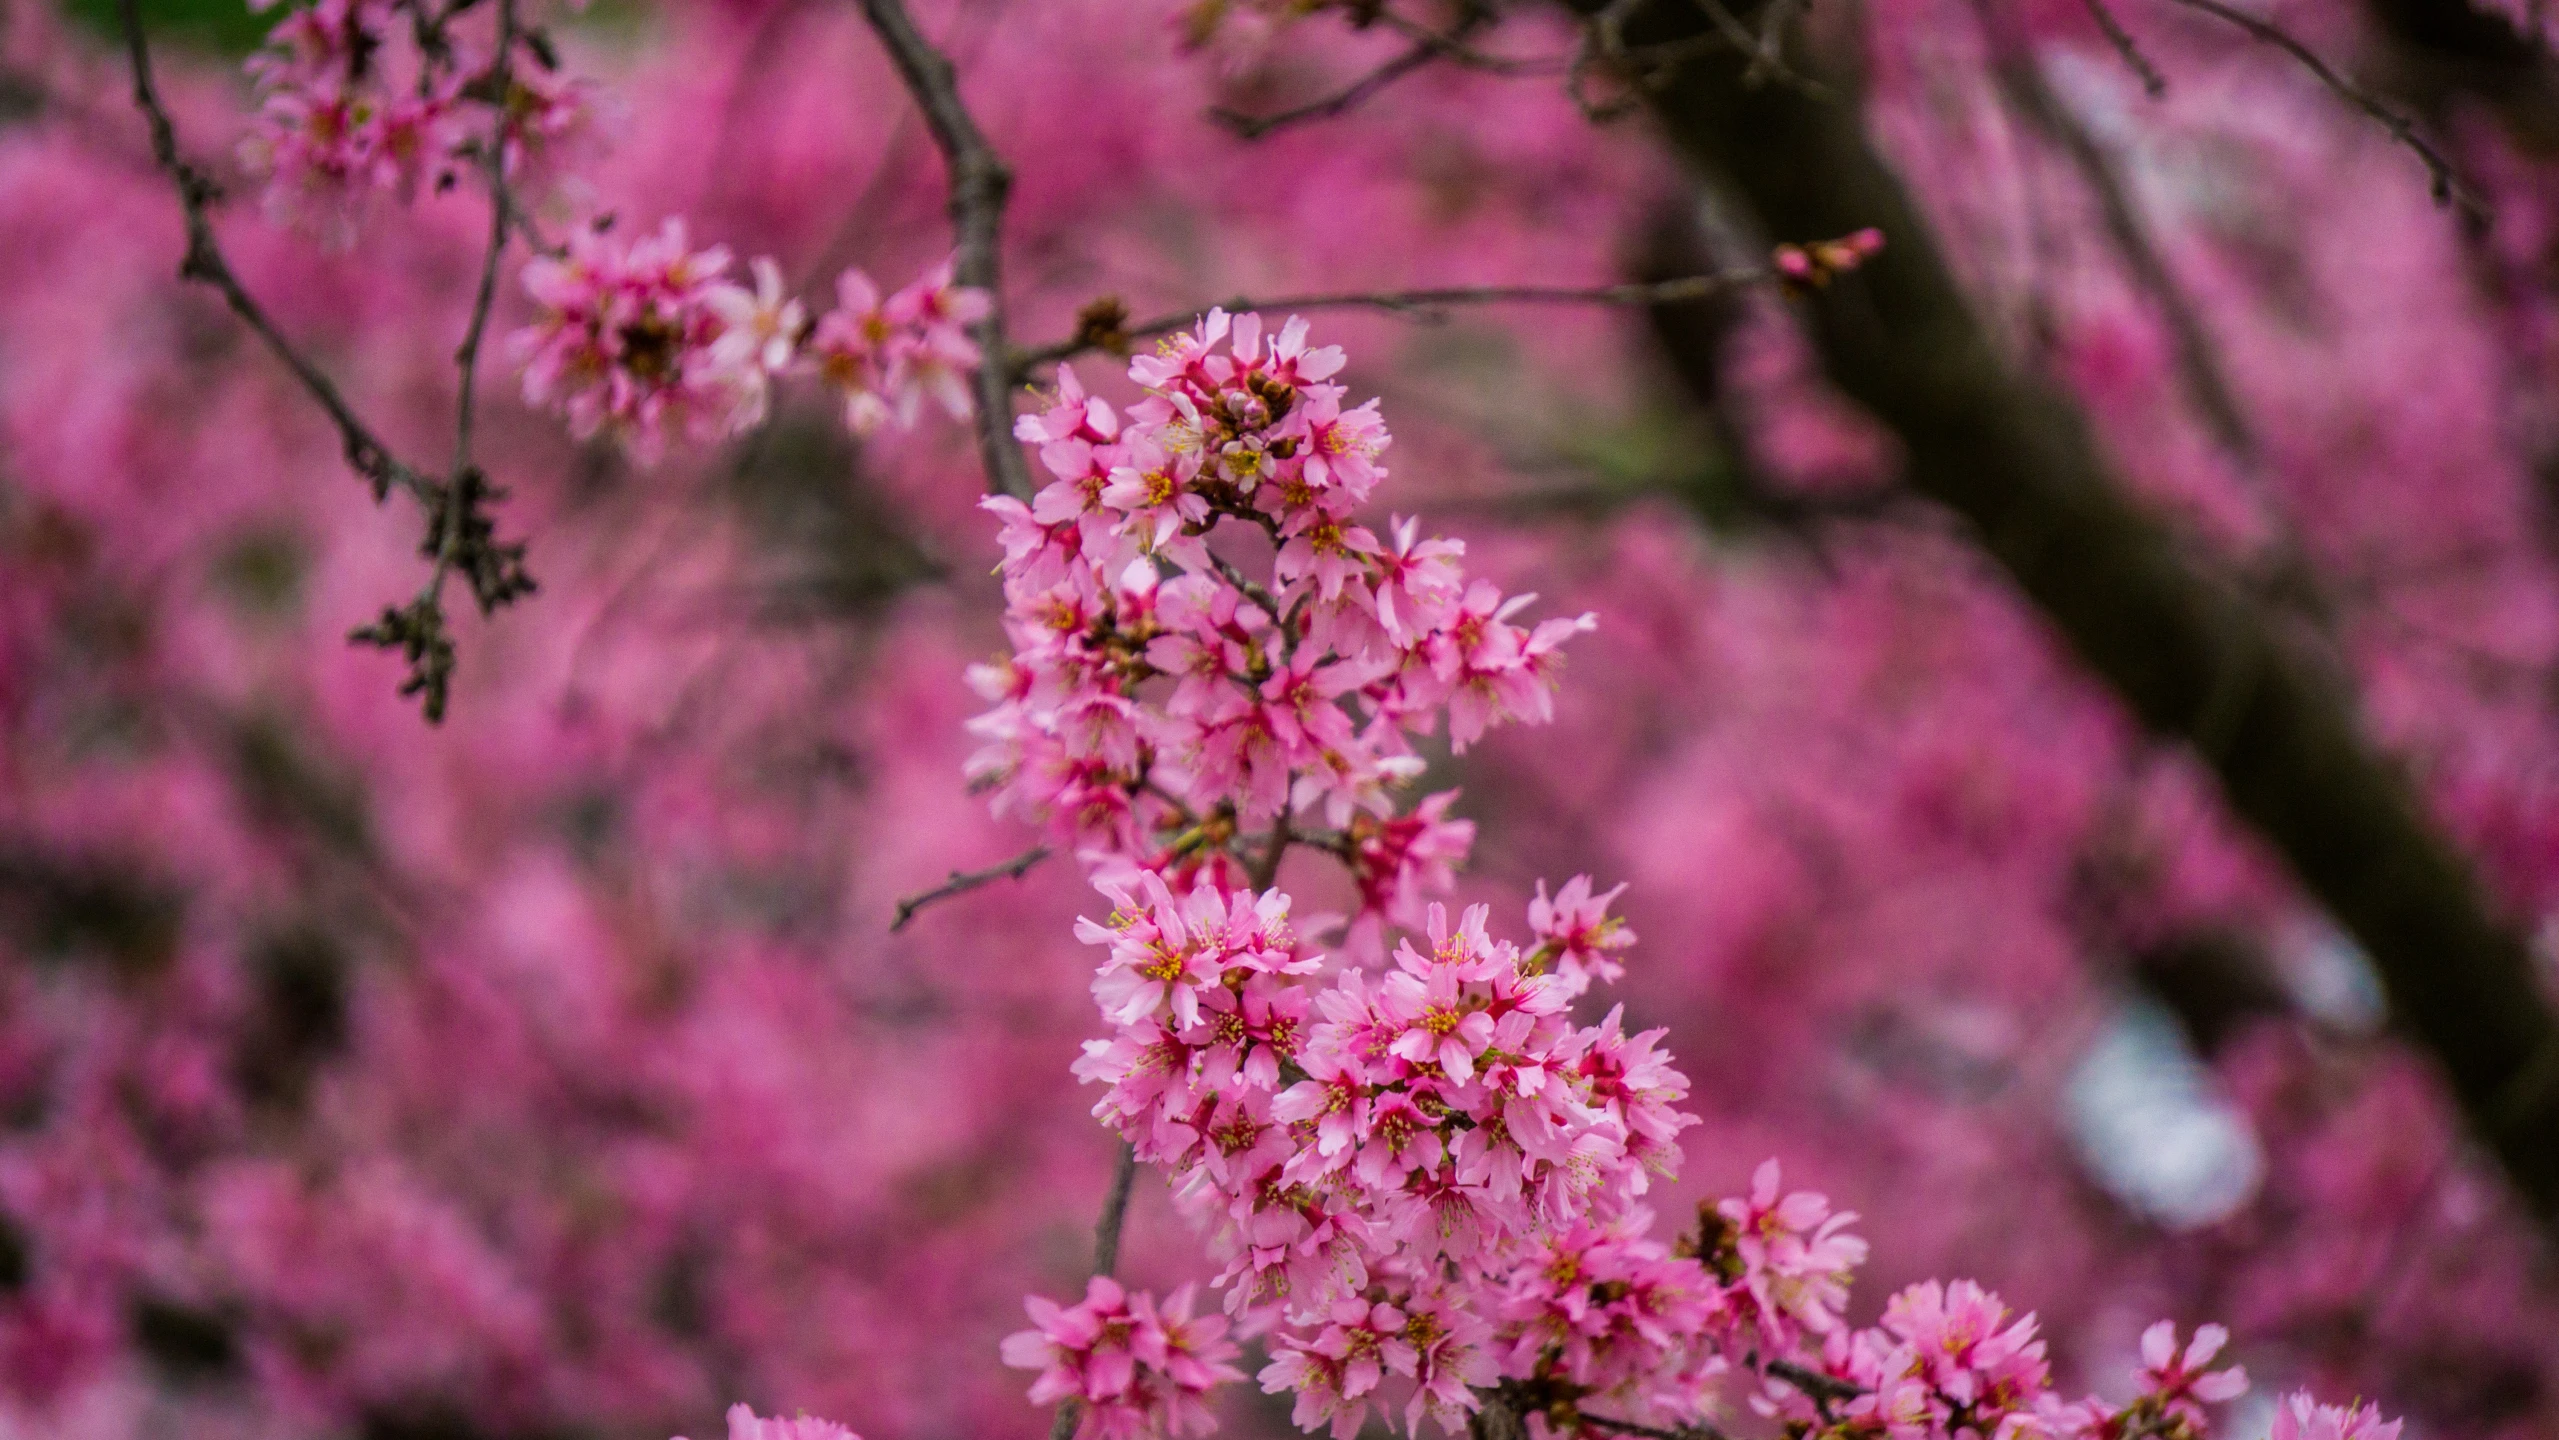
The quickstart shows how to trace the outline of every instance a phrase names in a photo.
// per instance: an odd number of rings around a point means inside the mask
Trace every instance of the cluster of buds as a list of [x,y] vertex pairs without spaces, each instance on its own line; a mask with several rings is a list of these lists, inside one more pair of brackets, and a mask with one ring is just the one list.
[[1835,276],[1855,270],[1884,248],[1884,235],[1879,229],[1868,227],[1836,240],[1780,244],[1774,248],[1772,264],[1781,285],[1789,294],[1801,294],[1826,286]]

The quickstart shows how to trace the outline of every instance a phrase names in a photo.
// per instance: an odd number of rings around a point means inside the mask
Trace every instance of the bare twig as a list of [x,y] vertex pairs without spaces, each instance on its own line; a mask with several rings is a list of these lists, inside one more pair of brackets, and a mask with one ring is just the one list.
[[2168,81],[2139,47],[2134,38],[2115,15],[2105,0],[2081,0],[2083,7],[2122,60],[2140,79],[2147,94],[2154,99],[2164,96]]
[[2245,31],[2252,39],[2284,51],[2345,102],[2375,121],[2398,143],[2416,155],[2428,169],[2437,203],[2454,204],[2475,220],[2484,222],[2490,214],[2484,201],[2462,181],[2448,158],[2416,132],[2415,123],[2339,73],[2314,51],[2281,27],[2217,0],[2173,0],[2179,4],[2212,16]]
[[1047,844],[1040,844],[1000,864],[977,871],[952,871],[943,885],[900,899],[896,904],[895,917],[890,927],[891,934],[901,931],[920,910],[939,901],[976,889],[999,879],[1019,879],[1053,852]]
[[1012,175],[985,138],[958,93],[956,72],[949,59],[923,37],[901,0],[862,0],[863,11],[924,117],[948,169],[951,189],[949,209],[956,234],[955,279],[984,293],[990,308],[970,330],[983,358],[972,378],[978,446],[990,489],[1026,499],[1032,492],[1029,470],[1012,432],[1011,373],[1001,278],[1001,228]]
[[1537,77],[1563,74],[1571,63],[1571,55],[1537,56],[1509,56],[1487,53],[1466,43],[1463,30],[1445,32],[1387,11],[1379,13],[1379,24],[1417,42],[1438,47],[1446,58],[1461,67],[1504,77]]
[[1243,139],[1252,141],[1295,125],[1337,117],[1361,105],[1399,79],[1443,58],[1451,58],[1447,42],[1436,37],[1418,40],[1404,52],[1384,62],[1344,88],[1324,98],[1264,116],[1251,115],[1220,105],[1208,110],[1209,118]]
[[1288,816],[1283,812],[1275,824],[1265,852],[1250,863],[1247,878],[1255,890],[1268,890],[1275,882],[1279,867],[1293,839]]
[[[1702,299],[1775,279],[1772,271],[1755,268],[1653,282],[1587,287],[1516,285],[1435,288],[1394,291],[1324,293],[1262,298],[1233,296],[1219,307],[1233,312],[1369,309],[1404,315],[1430,316],[1458,306],[1504,304],[1652,305]],[[1034,369],[1103,348],[1100,340],[1081,333],[1075,338],[1015,353],[1013,371],[1018,378]],[[1164,335],[1190,326],[1205,310],[1195,309],[1155,317],[1140,324],[1117,326],[1110,339],[1122,343]]]

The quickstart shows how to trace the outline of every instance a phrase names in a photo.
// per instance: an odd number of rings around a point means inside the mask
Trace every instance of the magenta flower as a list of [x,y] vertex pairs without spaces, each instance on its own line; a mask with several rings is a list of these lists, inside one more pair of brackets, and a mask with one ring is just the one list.
[[528,403],[562,413],[577,437],[613,433],[646,463],[662,454],[669,430],[701,442],[718,439],[760,419],[766,402],[762,373],[742,356],[717,349],[726,327],[715,299],[731,259],[725,248],[691,249],[682,220],[671,218],[653,235],[627,243],[614,232],[586,228],[571,237],[565,257],[540,257],[525,266],[523,285],[540,309],[535,323],[511,336]]
[[1838,1329],[1851,1274],[1868,1256],[1867,1242],[1844,1231],[1858,1218],[1853,1212],[1832,1212],[1825,1195],[1802,1191],[1780,1195],[1780,1163],[1770,1158],[1756,1169],[1748,1198],[1720,1201],[1716,1211],[1730,1227],[1739,1278],[1731,1280],[1735,1316],[1756,1326],[1756,1343],[1773,1353],[1788,1353],[1808,1335],[1818,1340]]
[[1028,1394],[1035,1404],[1075,1399],[1083,1408],[1076,1434],[1084,1440],[1113,1440],[1206,1434],[1217,1427],[1201,1398],[1218,1384],[1244,1377],[1226,1362],[1240,1352],[1223,1338],[1228,1324],[1222,1316],[1192,1317],[1192,1287],[1177,1289],[1159,1308],[1149,1294],[1128,1292],[1107,1276],[1094,1276],[1081,1303],[1068,1308],[1035,1294],[1024,1301],[1035,1327],[1006,1337],[1001,1350],[1006,1365],[1040,1371]]

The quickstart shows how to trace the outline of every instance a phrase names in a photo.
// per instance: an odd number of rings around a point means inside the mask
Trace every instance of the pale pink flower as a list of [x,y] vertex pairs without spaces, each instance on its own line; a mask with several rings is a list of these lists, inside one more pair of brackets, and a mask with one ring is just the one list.
[[741,1403],[732,1406],[727,1412],[728,1440],[862,1440],[851,1428],[834,1422],[805,1415],[760,1417],[747,1405]]
[[571,237],[564,257],[541,256],[526,265],[523,284],[540,309],[535,322],[511,336],[528,403],[564,414],[574,435],[615,434],[646,462],[662,454],[666,432],[677,430],[697,441],[715,440],[760,420],[766,400],[761,373],[715,349],[726,327],[712,299],[731,260],[725,248],[691,249],[682,220],[671,218],[654,234],[627,243],[616,233],[588,228]]
[[2269,1440],[2397,1440],[2403,1424],[2398,1420],[2383,1420],[2377,1406],[2358,1403],[2342,1407],[2320,1404],[2305,1390],[2279,1398]]

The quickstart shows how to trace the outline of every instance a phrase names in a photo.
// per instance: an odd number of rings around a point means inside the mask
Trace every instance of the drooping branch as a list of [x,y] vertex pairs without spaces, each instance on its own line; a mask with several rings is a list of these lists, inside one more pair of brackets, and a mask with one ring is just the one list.
[[338,429],[346,460],[369,484],[378,503],[398,488],[414,498],[427,516],[420,552],[433,563],[428,580],[406,606],[386,606],[378,620],[350,632],[351,641],[401,652],[408,671],[399,693],[418,696],[426,719],[439,723],[445,712],[455,655],[442,600],[445,579],[459,568],[484,614],[533,591],[520,544],[499,543],[485,507],[497,494],[470,459],[475,412],[475,377],[513,210],[503,175],[506,76],[516,29],[514,0],[501,0],[501,45],[495,71],[500,86],[491,160],[492,206],[490,237],[466,336],[456,358],[461,380],[454,470],[444,479],[433,477],[400,460],[356,411],[334,382],[282,332],[233,271],[214,232],[211,213],[220,191],[209,175],[184,158],[174,121],[159,93],[135,0],[118,0],[118,14],[127,48],[136,106],[146,119],[154,161],[172,179],[179,194],[187,242],[180,277],[210,286],[310,394]]
[[2399,144],[2417,156],[2428,170],[2437,201],[2457,205],[2475,220],[2484,222],[2489,214],[2484,201],[2462,181],[2449,159],[2417,132],[2413,121],[2334,69],[2319,54],[2283,28],[2218,0],[2173,0],[2179,4],[2209,15],[2245,31],[2253,40],[2283,51],[2346,103],[2376,122]]
[[[2257,831],[2376,962],[2400,1029],[2433,1053],[2467,1119],[2535,1212],[2559,1219],[2559,1026],[2537,988],[2531,950],[2427,812],[2406,775],[2365,733],[2353,700],[2234,582],[2197,561],[2169,529],[2126,492],[2072,404],[2003,360],[1967,301],[1916,204],[1865,135],[1853,105],[1819,105],[1784,87],[1745,87],[1739,63],[1719,55],[1694,64],[1652,99],[1670,141],[1692,162],[1720,177],[1771,233],[1824,234],[1877,225],[1891,243],[1859,272],[1807,298],[1802,313],[1829,378],[1900,437],[1908,486],[1957,513],[2090,668],[2154,734],[2191,744],[2216,773],[2233,812]],[[1685,0],[1650,0],[1628,23],[1645,43],[1673,42],[1704,25]],[[1586,15],[1600,0],[1565,0]]]
[[[1396,291],[1338,292],[1266,297],[1234,296],[1217,306],[1232,312],[1302,312],[1341,309],[1367,309],[1411,317],[1435,318],[1450,309],[1482,305],[1527,304],[1654,306],[1709,298],[1778,279],[1768,268],[1748,268],[1653,282],[1584,287],[1521,285],[1428,288]],[[1077,334],[1069,339],[1015,353],[1012,369],[1016,378],[1026,377],[1034,369],[1096,351],[1125,352],[1133,343],[1186,329],[1210,307],[1173,312],[1130,324],[1118,309],[1107,304],[1089,308]]]
[[901,0],[861,0],[864,13],[922,114],[947,167],[951,191],[949,209],[956,238],[955,279],[984,293],[990,307],[970,332],[983,357],[971,380],[981,461],[991,490],[1027,499],[1033,491],[1028,468],[1012,430],[1010,345],[1007,336],[1001,273],[1001,231],[1012,176],[976,123],[959,94],[956,71],[948,58],[922,35]]
[[184,158],[172,119],[158,91],[136,0],[118,0],[118,13],[127,48],[136,106],[146,118],[154,160],[175,182],[183,210],[187,247],[179,269],[182,278],[211,286],[330,417],[340,434],[348,464],[371,483],[378,501],[394,489],[404,490],[430,508],[436,503],[437,483],[403,462],[356,413],[334,382],[286,338],[230,267],[213,231],[210,212],[221,191],[211,177]]

